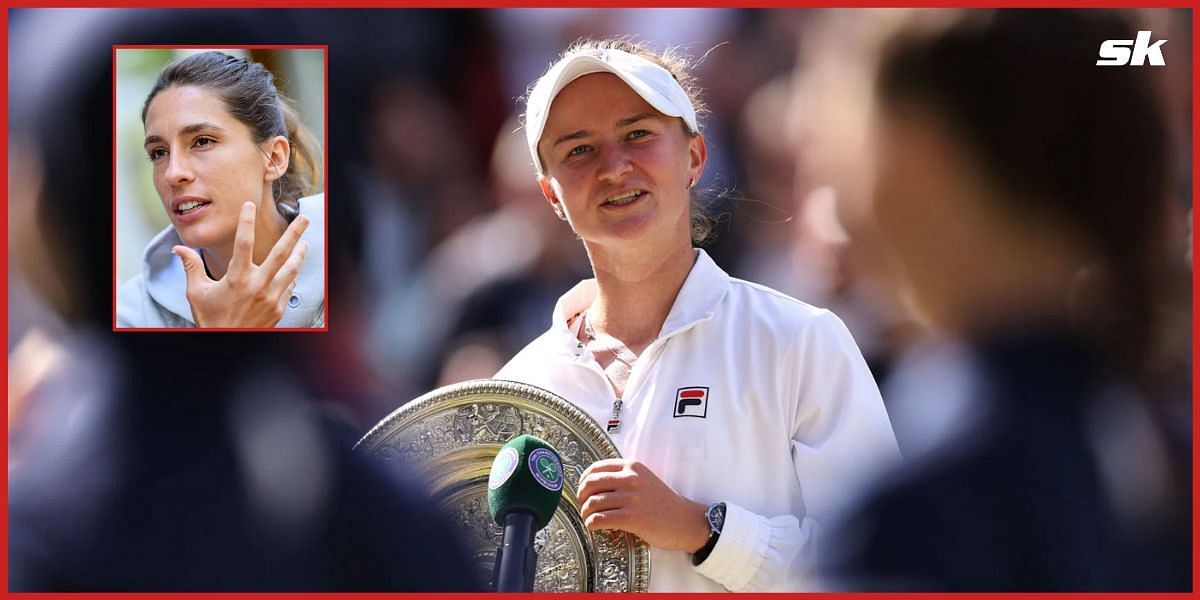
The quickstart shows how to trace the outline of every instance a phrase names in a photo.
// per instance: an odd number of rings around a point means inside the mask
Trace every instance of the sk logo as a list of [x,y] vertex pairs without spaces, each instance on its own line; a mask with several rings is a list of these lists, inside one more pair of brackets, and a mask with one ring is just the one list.
[[1165,66],[1165,61],[1160,47],[1169,40],[1159,40],[1152,43],[1152,32],[1147,30],[1138,31],[1136,40],[1105,40],[1101,45],[1099,52],[1100,59],[1096,61],[1096,66],[1144,66],[1148,61],[1151,66]]
[[691,417],[706,418],[707,400],[709,388],[705,387],[678,388],[676,400],[674,404],[675,409],[672,417]]
[[531,472],[537,482],[548,490],[555,491],[560,490],[563,484],[562,467],[559,458],[551,451],[545,448],[537,448],[529,455],[528,464]]

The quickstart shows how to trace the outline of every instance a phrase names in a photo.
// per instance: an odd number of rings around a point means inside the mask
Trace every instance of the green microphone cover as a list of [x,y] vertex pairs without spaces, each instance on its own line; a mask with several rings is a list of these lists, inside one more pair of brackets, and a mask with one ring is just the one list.
[[497,523],[503,525],[505,516],[515,510],[533,513],[537,530],[547,526],[560,501],[564,479],[560,455],[553,447],[537,437],[525,434],[514,438],[503,446],[494,460],[488,482],[488,504],[491,515]]

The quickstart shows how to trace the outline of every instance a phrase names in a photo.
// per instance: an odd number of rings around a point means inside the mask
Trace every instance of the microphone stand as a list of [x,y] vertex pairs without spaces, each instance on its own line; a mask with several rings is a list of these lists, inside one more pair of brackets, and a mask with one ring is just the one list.
[[505,514],[505,522],[501,546],[498,548],[493,578],[495,592],[532,592],[535,572],[536,555],[534,551],[534,517],[532,513],[521,511],[513,511]]

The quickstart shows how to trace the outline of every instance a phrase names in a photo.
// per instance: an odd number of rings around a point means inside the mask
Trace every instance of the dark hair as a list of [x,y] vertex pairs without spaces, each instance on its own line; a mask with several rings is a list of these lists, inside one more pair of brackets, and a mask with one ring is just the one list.
[[150,103],[158,93],[173,86],[195,85],[212,90],[220,96],[230,114],[250,128],[257,144],[276,136],[284,136],[290,141],[291,153],[287,171],[273,182],[273,196],[278,199],[277,209],[290,220],[298,213],[298,198],[316,193],[320,186],[321,170],[320,153],[316,140],[302,123],[290,100],[276,89],[273,76],[263,65],[214,51],[208,51],[173,61],[164,67],[145,101],[141,115],[144,124]]
[[[629,37],[616,37],[601,39],[581,38],[572,43],[549,67],[577,54],[606,50],[619,50],[646,59],[666,69],[686,93],[691,102],[696,113],[698,130],[703,128],[703,119],[710,112],[701,97],[701,89],[691,71],[695,65],[692,60],[673,48],[668,48],[661,53],[651,50],[648,46]],[[715,232],[715,221],[704,203],[701,190],[697,189],[690,194],[690,233],[693,244],[699,245],[709,241]],[[680,125],[687,136],[694,137],[700,133],[693,134],[680,118]]]
[[1157,273],[1164,261],[1161,245],[1170,164],[1165,119],[1151,68],[1116,68],[1096,66],[1098,43],[1110,39],[1134,39],[1134,29],[1125,16],[1111,10],[1018,10],[964,11],[949,19],[904,29],[884,46],[876,84],[877,96],[884,110],[914,105],[935,108],[963,141],[994,184],[1007,191],[1014,208],[1029,214],[1040,214],[1072,230],[1089,247],[1097,263],[1084,295],[1094,304],[1082,315],[1086,330],[1118,362],[1137,371],[1152,341]]

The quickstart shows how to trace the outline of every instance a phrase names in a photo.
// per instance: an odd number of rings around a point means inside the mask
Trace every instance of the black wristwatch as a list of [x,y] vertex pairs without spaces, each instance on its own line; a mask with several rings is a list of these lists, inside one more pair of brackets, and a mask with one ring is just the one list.
[[724,524],[726,513],[726,504],[722,501],[709,506],[706,516],[710,527],[710,534],[706,544],[692,555],[692,563],[696,566],[700,565],[709,555],[717,543],[719,539]]

